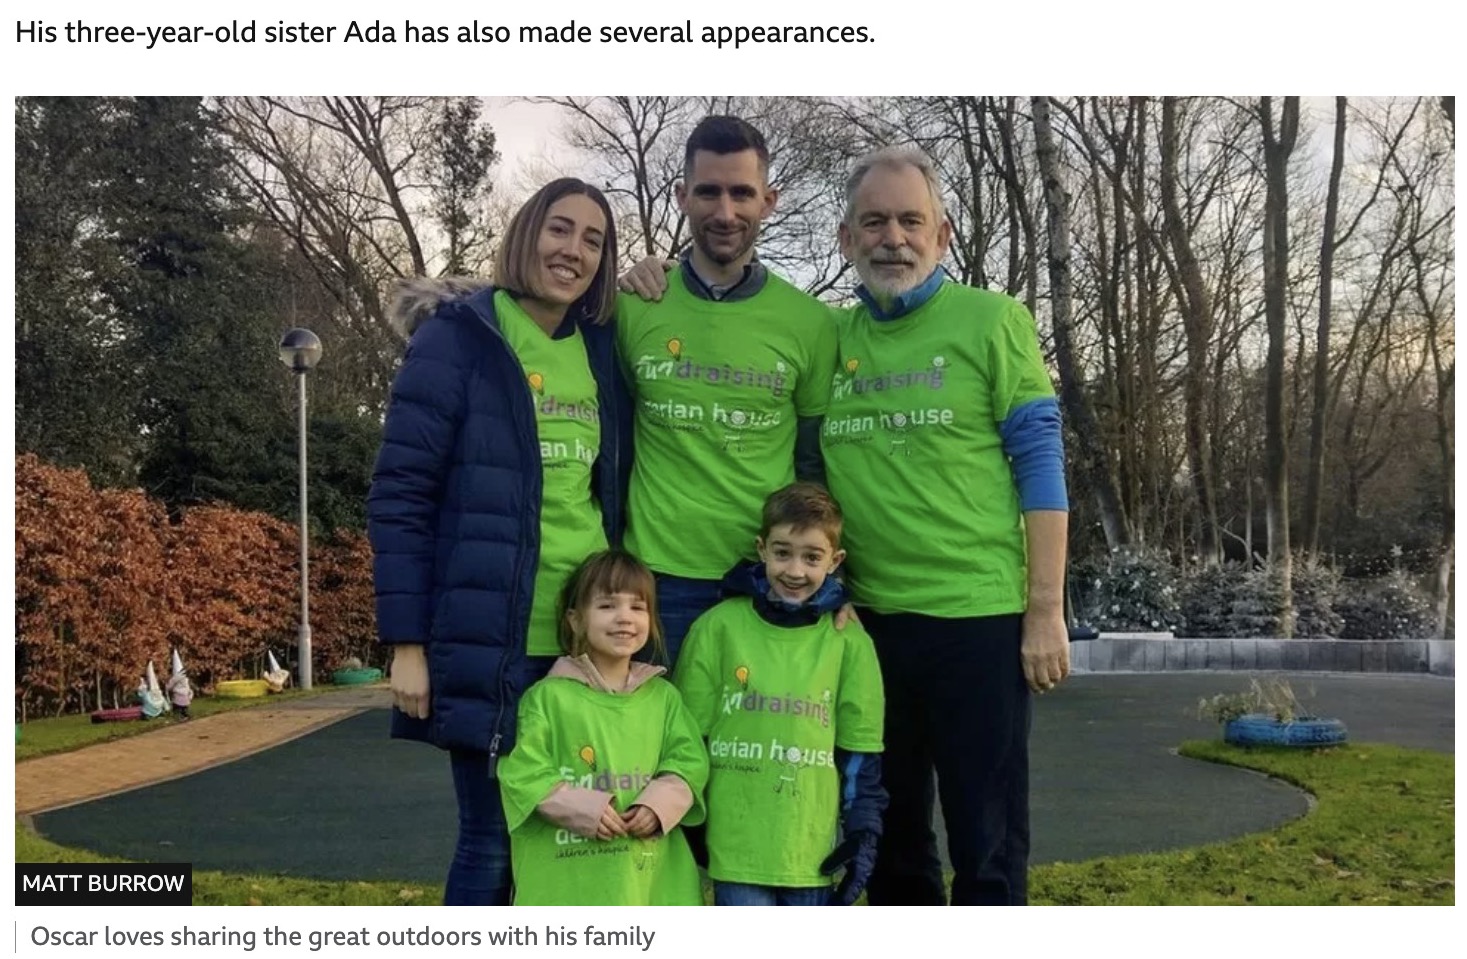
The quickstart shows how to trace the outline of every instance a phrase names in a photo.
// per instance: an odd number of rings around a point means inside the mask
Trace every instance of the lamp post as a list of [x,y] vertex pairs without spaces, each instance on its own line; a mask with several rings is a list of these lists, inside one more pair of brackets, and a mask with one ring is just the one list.
[[298,439],[300,546],[300,616],[298,633],[299,687],[308,690],[312,688],[312,668],[311,629],[309,619],[308,519],[307,478],[307,405],[306,376],[320,359],[322,349],[320,339],[310,330],[298,328],[286,332],[279,343],[279,354],[282,361],[296,376],[298,384]]

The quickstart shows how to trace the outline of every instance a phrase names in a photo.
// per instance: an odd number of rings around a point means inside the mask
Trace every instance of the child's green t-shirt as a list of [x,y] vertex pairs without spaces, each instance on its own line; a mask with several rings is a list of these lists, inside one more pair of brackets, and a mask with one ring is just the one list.
[[695,725],[672,684],[656,677],[624,696],[595,690],[573,679],[551,677],[534,684],[521,699],[516,746],[499,764],[498,775],[511,842],[516,905],[702,905],[698,871],[680,826],[667,835],[646,839],[623,837],[607,841],[579,836],[539,816],[535,809],[559,783],[611,793],[615,810],[623,813],[653,778],[666,772],[680,776],[692,791],[696,801],[682,822],[695,825],[703,820],[702,794],[707,775],[707,756]]
[[675,680],[701,733],[707,737],[710,760],[707,834],[711,875],[715,880],[781,887],[818,887],[831,882],[818,869],[837,838],[840,798],[834,751],[881,752],[885,703],[880,672],[871,637],[855,622],[837,631],[829,614],[808,627],[782,628],[763,621],[747,597],[722,602],[694,622],[679,658]]

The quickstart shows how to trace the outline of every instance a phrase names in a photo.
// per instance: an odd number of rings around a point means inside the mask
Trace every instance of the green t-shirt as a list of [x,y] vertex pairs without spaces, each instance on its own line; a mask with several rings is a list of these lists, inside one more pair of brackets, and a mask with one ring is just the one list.
[[915,612],[951,618],[1022,612],[1026,604],[1026,551],[1019,497],[998,428],[1015,407],[1055,393],[1039,350],[1034,320],[1023,305],[1006,296],[947,282],[930,300],[908,315],[885,321],[874,320],[863,305],[840,318],[840,360],[821,437],[830,489],[844,511],[843,545],[847,548],[846,583],[856,602],[883,612]]
[[829,614],[808,627],[782,628],[763,621],[748,598],[725,600],[694,622],[680,656],[675,681],[707,742],[711,766],[707,796],[709,873],[715,880],[784,887],[818,887],[831,882],[818,869],[836,841],[840,801],[834,749],[874,753],[882,750],[884,699],[880,670],[870,636],[854,621],[838,632]]
[[579,329],[563,339],[551,339],[505,291],[495,292],[494,305],[503,333],[522,365],[534,403],[543,469],[539,561],[536,572],[527,644],[528,655],[558,655],[561,651],[557,637],[556,608],[560,591],[576,567],[590,554],[608,547],[599,507],[591,493],[591,473],[600,443],[598,392]]
[[825,410],[836,356],[834,310],[771,273],[758,294],[739,301],[708,301],[689,293],[680,269],[669,274],[669,287],[659,303],[624,294],[617,299],[618,348],[635,395],[635,455],[629,491],[626,545],[656,571],[693,578],[718,579],[741,558],[751,558],[763,501],[769,493],[792,481],[797,417],[820,416]]
[[499,764],[498,774],[510,838],[516,905],[702,905],[702,894],[697,868],[680,825],[666,835],[647,839],[625,837],[604,841],[575,834],[536,814],[536,808],[559,783],[614,794],[614,809],[623,813],[654,777],[669,773],[682,777],[697,798],[682,822],[693,826],[704,820],[703,793],[709,762],[698,731],[674,687],[664,679],[653,678],[629,694],[612,694],[590,688],[577,680],[551,677],[534,684],[520,701],[517,745]]

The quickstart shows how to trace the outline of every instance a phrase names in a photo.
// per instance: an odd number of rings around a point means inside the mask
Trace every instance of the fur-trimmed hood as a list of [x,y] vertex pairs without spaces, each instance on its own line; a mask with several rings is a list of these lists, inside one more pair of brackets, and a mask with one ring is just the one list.
[[410,277],[399,280],[394,289],[388,319],[391,328],[406,340],[443,304],[469,296],[492,285],[488,279],[475,277],[457,276],[436,278],[424,277]]

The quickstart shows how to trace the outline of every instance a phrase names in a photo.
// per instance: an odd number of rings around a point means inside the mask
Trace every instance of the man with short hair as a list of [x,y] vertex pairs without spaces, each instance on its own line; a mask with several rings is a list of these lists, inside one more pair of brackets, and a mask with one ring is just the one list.
[[891,798],[868,896],[871,904],[942,904],[947,901],[932,823],[935,773],[954,871],[952,904],[1024,904],[1027,898],[1029,693],[1051,689],[1069,673],[1068,636],[1061,606],[1068,516],[1059,411],[1029,310],[1008,296],[956,284],[939,267],[952,236],[934,166],[921,152],[888,148],[859,160],[848,181],[846,215],[838,230],[842,252],[861,275],[860,305],[840,318],[839,360],[821,437],[830,488],[846,514],[846,581],[881,662],[887,697],[884,784]]
[[[676,186],[677,204],[688,219],[693,243],[666,279],[666,292],[656,301],[624,293],[617,304],[618,346],[635,397],[635,454],[629,492],[626,546],[658,574],[658,602],[671,663],[692,621],[719,601],[719,579],[741,558],[751,558],[764,497],[796,479],[797,444],[801,460],[819,461],[819,423],[827,402],[836,353],[833,310],[766,269],[754,253],[760,225],[774,210],[779,194],[768,182],[769,153],[762,134],[739,117],[709,116],[699,123],[686,142],[684,181]],[[800,468],[800,479],[819,475],[815,469]]]

